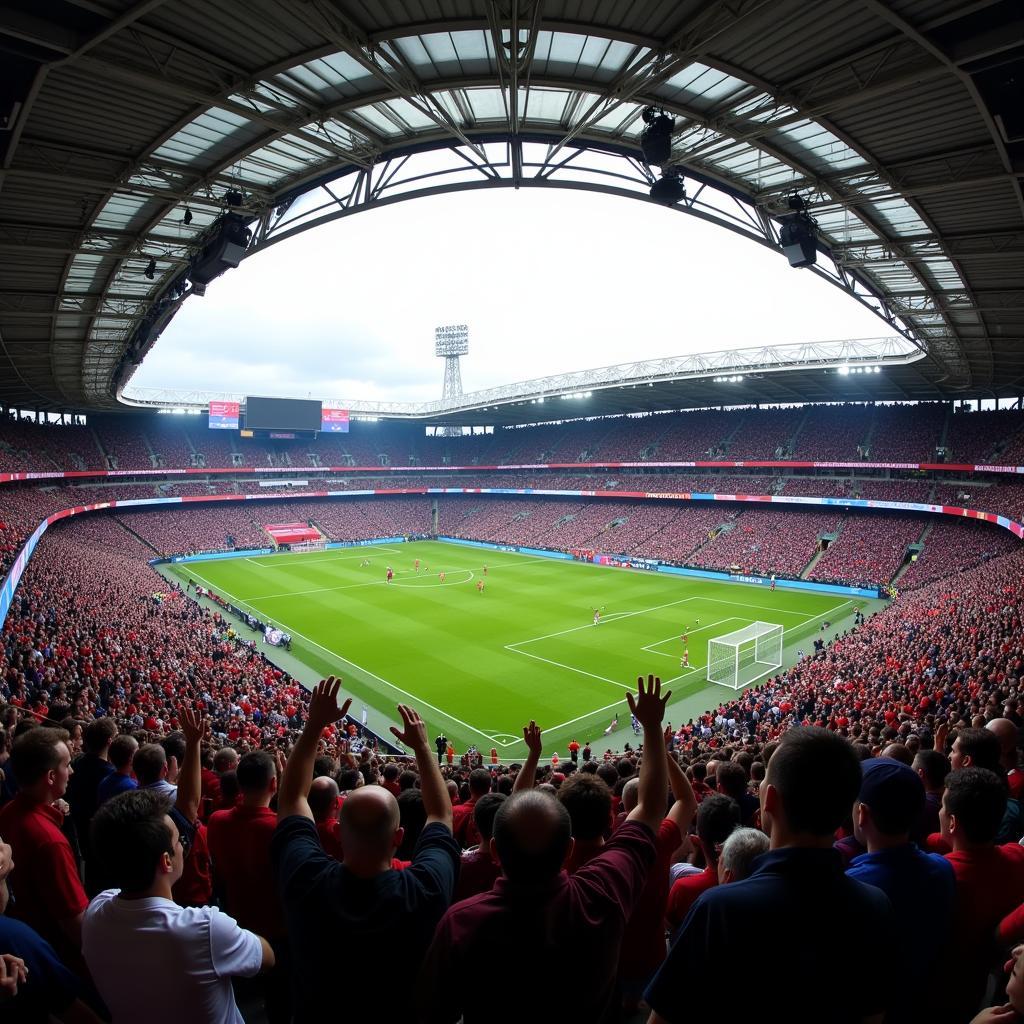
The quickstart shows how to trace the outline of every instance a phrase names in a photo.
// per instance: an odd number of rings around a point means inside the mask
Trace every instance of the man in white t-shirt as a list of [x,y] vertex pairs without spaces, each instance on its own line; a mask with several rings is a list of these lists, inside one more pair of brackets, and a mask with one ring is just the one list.
[[251,977],[274,965],[274,955],[266,939],[239,927],[234,919],[213,907],[182,908],[172,900],[172,887],[182,874],[188,832],[181,832],[167,798],[152,790],[136,789],[119,795],[103,804],[93,819],[93,850],[104,876],[120,886],[100,893],[86,909],[82,927],[82,951],[93,979],[116,1024],[128,1024],[144,1019],[150,1024],[244,1024],[231,988],[232,976]]

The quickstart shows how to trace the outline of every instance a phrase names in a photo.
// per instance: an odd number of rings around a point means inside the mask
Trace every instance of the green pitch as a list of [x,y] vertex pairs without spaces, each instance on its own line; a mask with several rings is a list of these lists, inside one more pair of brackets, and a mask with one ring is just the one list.
[[[733,690],[706,682],[707,641],[758,620],[784,625],[784,665],[795,661],[800,647],[809,652],[824,620],[830,622],[828,637],[850,625],[855,608],[880,605],[837,595],[779,590],[611,568],[434,542],[415,543],[210,561],[162,567],[183,582],[191,578],[293,635],[292,655],[307,671],[297,673],[306,683],[324,674],[340,674],[355,703],[374,710],[370,726],[397,721],[396,702],[411,703],[424,715],[432,736],[443,730],[459,752],[474,743],[486,753],[494,746],[503,760],[524,756],[521,727],[533,717],[545,731],[545,751],[564,753],[572,737],[603,750],[633,740],[625,691],[633,688],[637,674],[658,673],[673,691],[667,719],[679,724],[733,695]],[[688,633],[689,669],[681,666],[683,630]],[[619,728],[605,741],[602,734],[618,712]],[[291,671],[274,647],[265,651]],[[388,564],[396,571],[393,583],[384,582]]]

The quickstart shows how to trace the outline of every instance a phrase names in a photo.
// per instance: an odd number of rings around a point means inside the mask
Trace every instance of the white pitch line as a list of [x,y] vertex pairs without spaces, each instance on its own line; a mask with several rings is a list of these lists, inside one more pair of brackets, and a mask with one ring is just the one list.
[[[654,650],[654,648],[668,642],[673,641],[678,642],[681,635],[680,633],[676,633],[669,637],[652,643],[641,648],[642,651],[667,657],[676,657],[668,653]],[[726,622],[735,621],[744,621],[740,616],[731,616],[704,626],[697,627],[688,631],[686,635],[695,634],[713,628]]]
[[[292,629],[284,623],[279,623],[291,636],[298,637],[329,655],[336,658],[412,700],[416,705],[429,708],[446,719],[485,738],[493,743],[497,741],[491,736],[429,703],[410,692],[366,669],[337,652],[325,647],[312,639]],[[213,584],[197,573],[193,573],[216,592],[231,598],[242,606],[248,603]],[[270,616],[263,616],[273,621]],[[506,746],[511,744],[500,744]]]
[[[650,612],[700,599],[696,597],[689,597],[657,606],[629,612],[611,613],[618,618],[612,619],[610,615],[606,621],[620,621],[625,618],[645,614]],[[568,634],[579,630],[593,628],[593,623],[586,623],[581,625],[526,640],[504,645],[505,649],[513,649],[517,647],[547,639]]]
[[509,650],[513,652],[545,663],[612,684],[625,690],[631,690],[632,688],[615,680],[569,665],[562,663],[533,654],[529,652],[519,650],[510,647]]
[[[404,553],[399,549],[382,546],[372,546],[368,545],[356,548],[360,554],[334,555],[332,551],[323,551],[322,556],[308,557],[303,557],[284,552],[280,552],[256,557],[247,556],[246,560],[260,564],[260,560],[271,558],[281,558],[288,557],[288,565],[339,561],[365,557],[365,553],[374,553],[383,552],[395,554]],[[351,547],[332,550],[354,550]],[[272,566],[260,565],[261,568],[272,568]]]

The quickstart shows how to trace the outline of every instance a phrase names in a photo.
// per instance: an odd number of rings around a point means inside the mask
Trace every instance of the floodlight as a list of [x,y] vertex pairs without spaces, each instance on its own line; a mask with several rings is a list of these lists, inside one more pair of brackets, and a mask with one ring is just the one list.
[[640,134],[640,144],[645,162],[649,165],[662,165],[668,162],[670,157],[672,136],[674,129],[674,119],[663,110],[655,107],[645,107],[641,115],[645,125]]
[[243,204],[244,198],[241,192],[234,189],[226,191],[224,198],[225,204],[229,207],[239,207]]
[[817,255],[816,232],[813,220],[805,212],[788,216],[783,220],[780,234],[779,243],[791,266],[795,268],[801,268],[815,265]]
[[155,278],[156,268],[155,258],[151,257],[144,271],[144,275],[147,279],[152,280]]
[[681,177],[675,167],[663,172],[661,177],[651,186],[650,193],[651,198],[666,205],[673,205],[686,198],[685,186]]

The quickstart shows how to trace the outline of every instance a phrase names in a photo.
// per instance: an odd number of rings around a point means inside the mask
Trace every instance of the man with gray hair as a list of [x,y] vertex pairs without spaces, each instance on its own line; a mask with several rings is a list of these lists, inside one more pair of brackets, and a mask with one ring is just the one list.
[[768,836],[759,829],[749,828],[737,828],[729,836],[723,844],[717,867],[719,884],[726,884],[744,879],[749,876],[754,860],[769,849],[770,842]]

